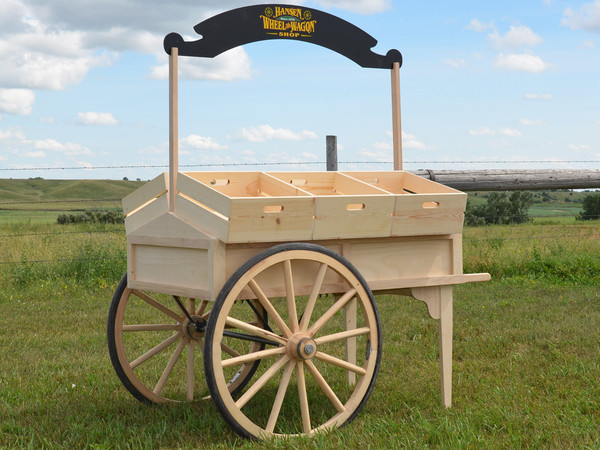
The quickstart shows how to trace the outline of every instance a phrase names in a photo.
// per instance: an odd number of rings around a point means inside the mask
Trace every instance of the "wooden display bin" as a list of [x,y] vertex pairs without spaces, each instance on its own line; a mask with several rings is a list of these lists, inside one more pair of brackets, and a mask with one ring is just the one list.
[[290,185],[310,193],[315,196],[314,224],[312,239],[340,239],[364,237],[381,237],[390,235],[391,219],[394,206],[394,196],[385,191],[366,183],[338,172],[279,172],[270,174]]
[[407,172],[399,171],[373,172],[344,172],[345,174],[388,192],[396,195],[392,218],[391,236],[435,235],[444,234],[462,233],[467,194]]

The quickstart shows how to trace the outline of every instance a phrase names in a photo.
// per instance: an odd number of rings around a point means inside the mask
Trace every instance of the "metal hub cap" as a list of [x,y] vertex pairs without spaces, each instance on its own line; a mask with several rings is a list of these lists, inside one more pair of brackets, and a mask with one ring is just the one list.
[[312,359],[316,353],[317,349],[317,345],[313,339],[307,337],[302,339],[301,339],[297,346],[296,351],[298,357],[305,360]]

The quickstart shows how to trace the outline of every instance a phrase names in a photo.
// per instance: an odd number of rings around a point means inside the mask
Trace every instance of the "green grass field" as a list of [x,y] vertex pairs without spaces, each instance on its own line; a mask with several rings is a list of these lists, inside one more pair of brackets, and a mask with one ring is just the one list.
[[123,388],[109,361],[106,338],[106,316],[114,290],[126,267],[125,236],[122,225],[57,225],[23,212],[13,215],[10,219],[0,220],[0,354],[0,448],[418,448],[575,448],[600,449],[600,350],[598,328],[600,321],[600,222],[576,222],[573,217],[544,217],[520,226],[465,227],[463,238],[465,272],[491,272],[492,282],[455,287],[454,304],[453,407],[446,411],[440,404],[437,323],[429,317],[422,302],[404,297],[381,296],[377,298],[383,329],[384,346],[380,372],[373,394],[357,418],[345,427],[311,439],[297,438],[261,443],[238,439],[209,400],[160,407],[142,405]]
[[402,297],[381,297],[377,299],[383,324],[384,348],[381,369],[373,395],[357,419],[346,427],[310,440],[300,438],[266,443],[254,443],[238,438],[221,418],[210,401],[153,408],[139,403],[122,387],[111,366],[106,346],[105,321],[112,293],[126,265],[125,238],[122,226],[27,224],[0,225],[2,245],[0,307],[0,447],[95,448],[150,447],[173,448],[357,448],[367,446],[374,448],[597,448],[600,437],[600,355],[597,330],[600,319],[600,294],[598,290],[599,222],[566,224],[481,227],[464,229],[465,272],[490,271],[494,278],[493,282],[456,287],[455,296],[453,408],[445,411],[440,405],[437,337],[437,323],[429,318],[422,302]]

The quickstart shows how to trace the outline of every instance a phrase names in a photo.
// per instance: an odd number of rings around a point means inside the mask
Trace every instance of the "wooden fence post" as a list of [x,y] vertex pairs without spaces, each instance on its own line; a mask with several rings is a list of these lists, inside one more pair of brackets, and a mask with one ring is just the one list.
[[337,136],[328,135],[326,138],[326,171],[338,171],[337,146]]

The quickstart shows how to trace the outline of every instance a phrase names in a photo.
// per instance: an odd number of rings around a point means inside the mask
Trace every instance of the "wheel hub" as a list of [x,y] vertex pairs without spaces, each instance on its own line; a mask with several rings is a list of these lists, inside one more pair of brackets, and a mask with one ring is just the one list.
[[292,359],[297,360],[308,360],[312,359],[315,355],[317,351],[317,345],[315,341],[308,336],[304,335],[294,335],[288,342],[287,348],[288,354]]
[[201,316],[193,315],[191,317],[192,321],[186,318],[183,325],[184,328],[192,339],[199,340],[204,336],[206,326],[206,322]]

